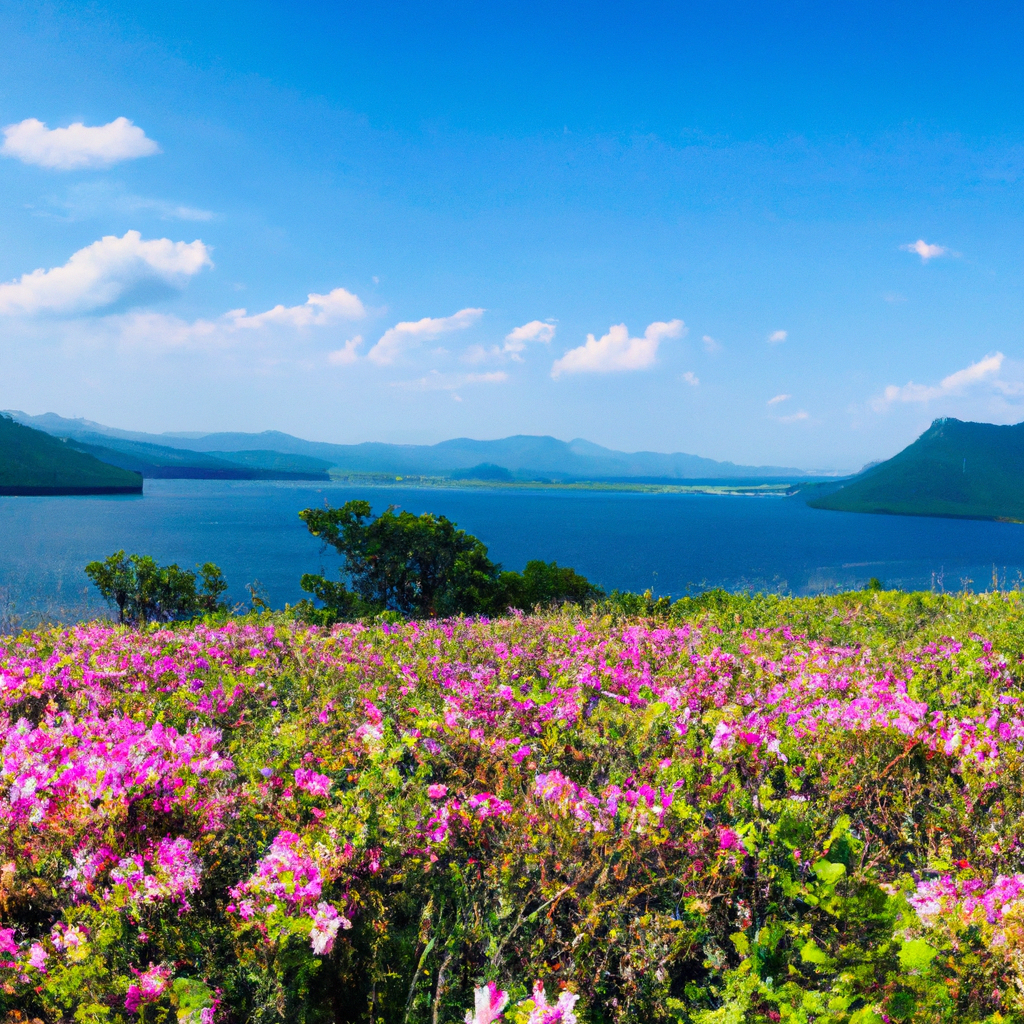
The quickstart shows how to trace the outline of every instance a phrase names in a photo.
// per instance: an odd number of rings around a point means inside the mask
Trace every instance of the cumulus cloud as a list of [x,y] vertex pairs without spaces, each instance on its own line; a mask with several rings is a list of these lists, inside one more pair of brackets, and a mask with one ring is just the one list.
[[772,344],[777,344],[786,341],[788,336],[788,332],[784,330],[776,330],[769,335],[767,341]]
[[299,327],[322,326],[340,319],[358,319],[365,316],[365,308],[357,296],[342,288],[336,288],[325,295],[313,293],[308,294],[306,303],[290,307],[279,304],[262,313],[248,316],[245,309],[232,310],[226,315],[233,319],[236,327],[244,329],[256,329],[273,325],[289,327]]
[[687,330],[682,320],[676,319],[669,322],[654,322],[648,326],[642,338],[631,338],[625,324],[613,325],[605,335],[597,340],[593,334],[589,334],[585,344],[567,352],[553,364],[551,375],[556,378],[564,373],[628,371],[646,369],[654,364],[660,343],[665,339],[682,337]]
[[556,324],[534,320],[511,331],[506,337],[502,352],[510,355],[513,360],[521,361],[521,353],[525,350],[527,343],[536,342],[547,344],[553,340],[556,330]]
[[105,125],[89,127],[78,121],[66,128],[50,129],[38,119],[30,118],[6,127],[0,153],[20,160],[25,163],[60,170],[107,167],[122,161],[148,156],[159,152],[159,147],[143,130],[123,116]]
[[685,371],[681,377],[682,381],[692,386],[699,386],[700,381],[696,374],[691,371]]
[[902,386],[891,385],[886,387],[881,397],[875,399],[872,404],[876,411],[881,411],[895,402],[909,403],[924,402],[962,393],[967,388],[986,382],[993,384],[999,390],[1006,390],[999,387],[998,377],[1005,357],[1002,352],[997,352],[943,378],[937,385],[922,385],[910,382]]
[[918,254],[921,258],[922,262],[927,262],[928,260],[950,254],[950,249],[939,245],[926,243],[923,239],[918,239],[916,242],[904,245],[900,247],[902,251],[910,252]]
[[768,400],[767,405],[772,406],[779,404],[788,400],[792,397],[790,394],[779,394]]
[[77,313],[112,304],[133,287],[146,282],[158,282],[179,287],[205,267],[212,266],[209,249],[200,239],[189,243],[167,239],[143,240],[139,232],[131,230],[122,237],[106,236],[73,254],[65,265],[47,270],[38,269],[14,281],[0,285],[0,315],[29,314],[41,312]]
[[327,358],[328,362],[332,365],[349,365],[355,362],[358,358],[358,348],[363,344],[363,340],[362,336],[358,335],[353,338],[345,342],[342,348],[329,352]]
[[432,340],[445,334],[468,328],[475,324],[485,312],[479,308],[466,308],[448,317],[438,318],[424,318],[418,321],[401,322],[386,331],[369,352],[367,356],[371,361],[381,365],[391,364],[405,351],[420,344],[425,340]]

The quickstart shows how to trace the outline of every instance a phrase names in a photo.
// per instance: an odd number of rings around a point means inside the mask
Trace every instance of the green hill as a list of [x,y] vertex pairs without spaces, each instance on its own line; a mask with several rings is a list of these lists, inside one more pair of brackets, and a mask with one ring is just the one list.
[[24,426],[0,415],[0,495],[140,494],[142,490],[142,477],[136,473],[106,464],[87,454],[73,449],[68,444],[41,431]]
[[810,507],[843,511],[985,519],[1024,522],[1024,423],[1008,426],[960,421],[952,418],[937,419],[916,441],[892,458],[861,473],[831,493],[807,500]]

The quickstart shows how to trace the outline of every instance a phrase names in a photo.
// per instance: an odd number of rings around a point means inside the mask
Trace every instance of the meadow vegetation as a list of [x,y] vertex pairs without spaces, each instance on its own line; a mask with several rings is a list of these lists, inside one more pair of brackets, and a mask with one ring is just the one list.
[[1019,594],[906,594],[878,591],[805,599],[711,593],[674,603],[632,594],[526,615],[311,625],[277,612],[130,628],[102,623],[29,632],[0,640],[3,750],[0,807],[0,1008],[9,1021],[248,1021],[563,1024],[578,1022],[999,1021],[1024,1019],[1024,725],[1019,678],[1024,649],[1024,598]]

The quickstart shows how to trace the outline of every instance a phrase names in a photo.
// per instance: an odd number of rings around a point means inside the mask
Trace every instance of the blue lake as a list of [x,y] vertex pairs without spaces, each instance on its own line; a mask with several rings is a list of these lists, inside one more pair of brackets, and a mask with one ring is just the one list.
[[82,571],[84,564],[123,548],[189,567],[208,559],[223,567],[234,601],[246,599],[245,585],[257,579],[275,608],[300,599],[299,575],[323,567],[332,573],[340,563],[333,551],[323,554],[296,515],[303,508],[365,497],[379,511],[391,503],[416,513],[430,511],[446,515],[488,544],[492,558],[518,570],[532,557],[572,566],[604,587],[678,595],[715,586],[803,594],[861,587],[871,575],[905,589],[989,589],[995,572],[1002,587],[1024,582],[1024,526],[959,520],[849,514],[812,510],[798,499],[509,490],[373,487],[342,484],[147,480],[143,497],[0,498],[0,620],[41,615],[70,620],[102,611]]

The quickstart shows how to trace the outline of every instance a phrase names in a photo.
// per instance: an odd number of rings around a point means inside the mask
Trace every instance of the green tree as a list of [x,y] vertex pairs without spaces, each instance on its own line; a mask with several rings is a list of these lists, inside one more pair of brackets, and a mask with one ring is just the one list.
[[506,572],[489,558],[486,546],[445,517],[427,513],[419,516],[390,507],[374,519],[369,502],[354,500],[337,508],[307,509],[299,513],[311,534],[337,550],[344,558],[343,574],[348,582],[333,582],[318,574],[305,574],[300,581],[301,587],[326,606],[317,610],[308,600],[300,611],[307,617],[326,624],[375,612],[390,611],[411,617],[504,613],[511,607],[526,609],[565,601],[586,602],[601,596],[601,590],[570,568],[539,561],[529,562],[524,573]]
[[103,561],[94,561],[87,564],[85,571],[106,601],[118,609],[118,623],[138,624],[152,621],[164,622],[190,618],[200,614],[227,610],[221,599],[228,586],[219,567],[210,561],[199,566],[199,579],[194,571],[182,569],[176,564],[161,566],[150,556],[131,555],[126,557],[124,550],[120,550]]

